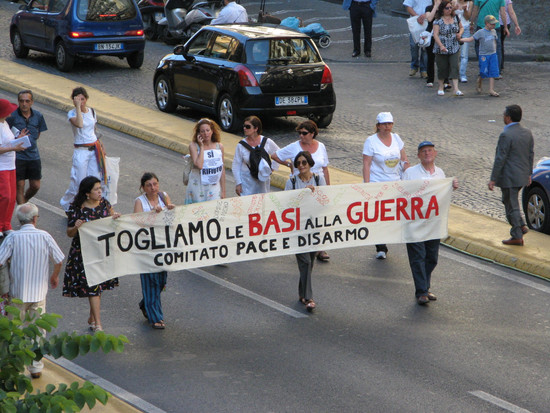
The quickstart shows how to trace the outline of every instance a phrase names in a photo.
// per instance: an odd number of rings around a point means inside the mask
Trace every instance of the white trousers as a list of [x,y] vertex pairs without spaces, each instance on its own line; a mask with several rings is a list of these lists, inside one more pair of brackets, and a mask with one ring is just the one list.
[[[99,170],[96,157],[94,150],[90,150],[86,147],[82,148],[75,148],[73,155],[69,188],[61,199],[60,204],[63,209],[67,211],[75,196],[77,194],[80,183],[86,176],[95,176],[101,180],[102,178],[102,174]],[[104,189],[103,182],[102,183],[102,189]]]
[[[19,309],[20,311],[20,318],[23,322],[27,313],[31,315],[35,314],[38,316],[39,314],[38,309],[42,309],[41,310],[40,314],[44,314],[46,310],[46,299],[38,302],[27,302],[20,304],[16,304],[10,301],[10,305]],[[32,365],[28,366],[29,373],[38,373],[42,371],[44,366],[42,360],[38,361],[33,361]],[[44,339],[46,336],[46,330],[41,328],[38,329],[42,332]],[[24,323],[23,326],[27,326]]]

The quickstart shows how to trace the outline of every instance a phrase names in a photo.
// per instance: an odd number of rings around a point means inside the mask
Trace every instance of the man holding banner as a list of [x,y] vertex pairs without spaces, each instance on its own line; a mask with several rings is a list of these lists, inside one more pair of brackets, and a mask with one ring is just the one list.
[[[418,304],[424,305],[438,298],[430,291],[431,279],[431,274],[437,265],[440,241],[440,238],[423,241],[407,243],[407,252],[416,290],[415,294]],[[421,180],[444,179],[446,174],[439,167],[435,166],[435,160],[437,152],[433,143],[429,141],[423,141],[418,146],[418,157],[421,163],[407,169],[404,173],[403,180]],[[458,180],[455,178],[452,183],[454,189],[458,189]]]

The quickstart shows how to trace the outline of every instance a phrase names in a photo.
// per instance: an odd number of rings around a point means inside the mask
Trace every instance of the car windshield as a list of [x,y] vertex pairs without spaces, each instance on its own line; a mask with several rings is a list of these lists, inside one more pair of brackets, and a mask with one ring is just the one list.
[[77,8],[77,14],[79,19],[86,21],[112,21],[129,20],[135,18],[137,14],[132,0],[79,0]]
[[281,65],[303,63],[316,63],[321,61],[319,54],[312,46],[309,39],[303,38],[286,38],[282,39],[275,39],[253,40],[247,42],[246,47],[247,63],[252,64],[262,64]]

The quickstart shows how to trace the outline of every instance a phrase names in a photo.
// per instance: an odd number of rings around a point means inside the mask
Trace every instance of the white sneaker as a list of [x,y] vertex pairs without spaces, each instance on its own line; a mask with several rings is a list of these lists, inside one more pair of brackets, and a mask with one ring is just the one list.
[[432,88],[434,86],[433,83],[429,82],[426,84],[426,87],[428,87]]
[[386,253],[384,251],[381,251],[377,252],[377,253],[375,257],[377,259],[386,259]]
[[460,80],[461,83],[467,83],[467,78],[465,77],[461,77]]

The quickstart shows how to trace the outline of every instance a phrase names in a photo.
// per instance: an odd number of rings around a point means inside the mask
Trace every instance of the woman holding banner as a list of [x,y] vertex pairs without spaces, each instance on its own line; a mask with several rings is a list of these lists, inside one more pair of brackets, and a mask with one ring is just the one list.
[[[307,120],[300,123],[296,128],[299,135],[300,139],[278,150],[272,155],[272,159],[279,163],[291,168],[292,169],[292,163],[297,155],[302,151],[307,151],[311,156],[314,161],[314,167],[312,171],[325,179],[326,184],[330,186],[330,179],[328,166],[329,162],[325,145],[317,140],[318,128],[315,122],[311,120]],[[326,251],[319,251],[316,258],[322,261],[328,261],[330,258]],[[292,170],[292,175],[297,175],[297,170]]]
[[90,308],[88,323],[90,331],[103,331],[100,315],[100,301],[102,291],[112,289],[118,285],[118,279],[115,278],[94,286],[88,285],[82,258],[80,240],[78,231],[80,226],[86,222],[111,216],[115,219],[121,216],[115,212],[109,202],[102,197],[101,181],[96,176],[88,176],[81,181],[76,195],[67,212],[68,222],[67,235],[73,239],[66,263],[63,287],[63,296],[70,297],[88,297]]
[[[376,182],[396,181],[401,180],[401,175],[409,166],[408,159],[404,149],[404,144],[399,135],[392,133],[393,125],[393,115],[389,112],[382,112],[377,115],[376,133],[368,137],[364,143],[363,152],[363,179],[365,183]],[[376,244],[376,259],[386,259],[388,249],[385,244]]]
[[74,108],[68,112],[68,119],[72,127],[74,138],[74,149],[69,187],[60,201],[61,207],[67,212],[78,190],[78,186],[83,179],[88,176],[95,176],[102,180],[106,174],[105,163],[105,154],[102,146],[96,134],[96,129],[97,118],[95,112],[92,108],[87,107],[88,94],[84,87],[78,87],[72,90],[71,98],[73,102]]
[[224,154],[224,149],[221,143],[221,130],[219,126],[215,121],[205,118],[198,121],[194,128],[192,141],[189,147],[189,152],[193,161],[193,167],[189,176],[189,180],[186,191],[185,204],[189,204],[226,198],[225,179]]
[[[143,299],[139,302],[139,307],[144,315],[151,323],[153,329],[164,329],[165,325],[161,302],[161,293],[165,287],[167,278],[167,271],[153,273],[140,273]],[[159,182],[158,178],[154,173],[146,172],[141,178],[140,190],[144,193],[135,200],[134,209],[134,213],[155,211],[157,214],[165,208],[170,210],[176,207],[171,202],[168,194],[159,190]]]
[[[296,156],[293,163],[295,169],[299,172],[298,175],[290,177],[285,186],[285,190],[301,189],[308,188],[313,192],[317,186],[322,186],[326,185],[325,178],[321,175],[313,173],[311,168],[316,164],[309,151],[300,151]],[[296,254],[297,261],[300,274],[299,285],[299,301],[306,306],[306,309],[311,312],[317,306],[312,297],[311,275],[314,263],[317,252],[306,252],[308,253]]]

